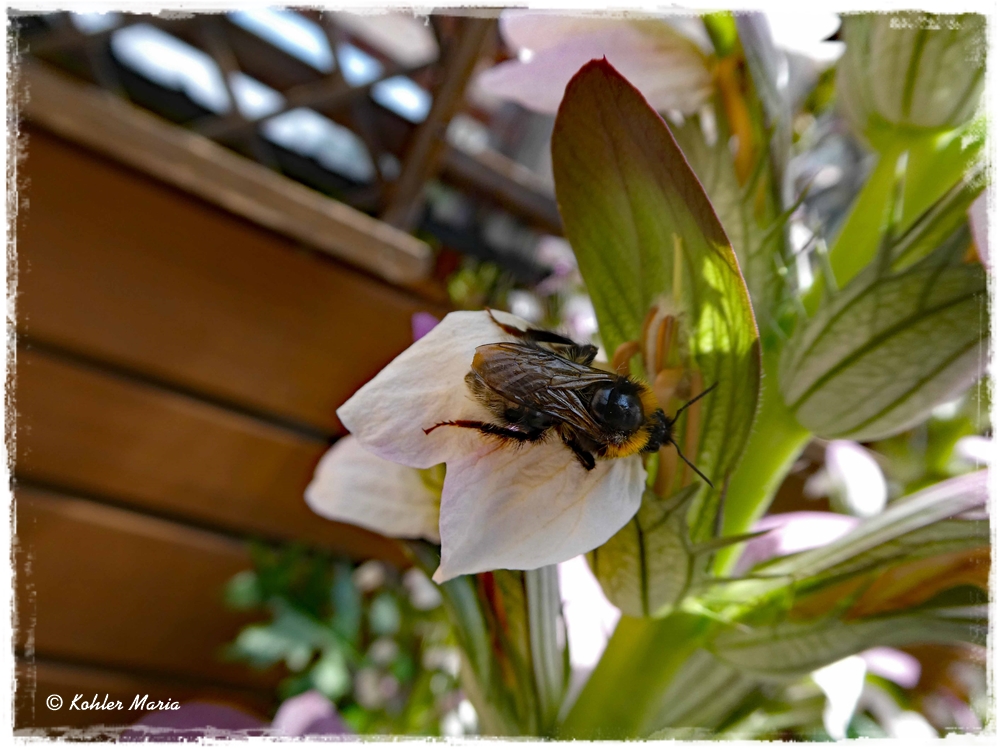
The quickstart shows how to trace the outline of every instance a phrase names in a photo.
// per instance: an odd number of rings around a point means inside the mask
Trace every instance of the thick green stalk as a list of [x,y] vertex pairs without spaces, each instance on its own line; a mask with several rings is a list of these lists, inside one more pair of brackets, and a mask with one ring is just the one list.
[[558,626],[561,607],[556,565],[525,571],[525,584],[528,614],[532,669],[534,676],[539,708],[539,725],[544,736],[552,731],[562,700],[565,683],[563,667],[564,663],[562,651],[558,645]]
[[701,646],[714,624],[708,619],[682,612],[676,612],[661,619],[622,617],[601,659],[559,730],[560,739],[619,739],[640,737],[655,713],[660,709],[659,700],[677,674],[694,652]]
[[[763,359],[764,372],[759,411],[741,461],[731,479],[725,496],[722,536],[730,536],[746,532],[766,511],[779,487],[810,438],[810,433],[800,425],[785,405],[780,391],[777,376],[779,352],[765,348]],[[738,558],[743,545],[735,545],[720,551],[715,560],[715,573],[722,576],[730,570]]]

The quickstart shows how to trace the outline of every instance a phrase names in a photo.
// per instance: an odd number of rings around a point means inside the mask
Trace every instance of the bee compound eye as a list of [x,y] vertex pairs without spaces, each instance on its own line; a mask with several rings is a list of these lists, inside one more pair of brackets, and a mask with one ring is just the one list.
[[601,387],[594,394],[591,401],[591,411],[595,418],[605,427],[613,431],[628,432],[635,432],[643,423],[644,418],[641,401],[636,394],[622,391],[617,385]]

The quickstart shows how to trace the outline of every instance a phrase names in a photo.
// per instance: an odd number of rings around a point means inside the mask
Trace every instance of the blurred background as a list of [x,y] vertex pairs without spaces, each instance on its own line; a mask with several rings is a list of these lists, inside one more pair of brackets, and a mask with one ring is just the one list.
[[[231,706],[268,722],[284,699],[316,690],[336,705],[346,732],[461,735],[476,732],[475,714],[458,689],[458,655],[434,585],[413,568],[397,542],[313,515],[301,497],[320,456],[343,433],[335,409],[413,340],[412,315],[497,306],[585,341],[596,333],[596,321],[564,239],[553,193],[549,146],[554,115],[504,95],[491,68],[530,60],[532,52],[503,37],[495,17],[375,15],[269,9],[212,15],[12,14],[18,120],[16,249],[15,494],[17,729],[130,724],[144,711],[76,712],[46,708],[49,694],[206,701]],[[978,392],[939,409],[932,420],[858,458],[846,447],[813,441],[778,494],[772,513],[831,509],[865,516],[897,497],[988,460],[987,412]],[[771,31],[786,60],[795,109],[791,137],[803,154],[789,164],[790,183],[807,192],[790,231],[804,246],[835,232],[872,167],[872,157],[832,106],[833,66],[840,51],[835,15],[772,19]],[[943,646],[911,649],[912,669],[890,689],[905,692],[932,731],[963,722],[974,730],[986,705],[984,652]]]

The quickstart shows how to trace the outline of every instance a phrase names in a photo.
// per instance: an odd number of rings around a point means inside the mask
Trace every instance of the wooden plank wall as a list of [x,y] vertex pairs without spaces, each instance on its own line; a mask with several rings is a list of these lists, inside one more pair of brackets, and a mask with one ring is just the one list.
[[38,129],[28,127],[26,157],[19,167],[17,351],[15,382],[15,544],[18,674],[16,728],[122,723],[137,718],[132,712],[92,714],[45,708],[48,694],[97,693],[130,698],[140,690],[157,699],[219,698],[259,712],[270,709],[279,670],[264,674],[219,659],[219,650],[249,618],[225,610],[221,596],[226,579],[249,566],[246,539],[299,540],[361,558],[376,557],[403,562],[396,543],[365,531],[317,518],[305,505],[301,495],[321,454],[343,431],[334,414],[338,405],[411,342],[410,315],[420,309],[443,315],[443,309]]

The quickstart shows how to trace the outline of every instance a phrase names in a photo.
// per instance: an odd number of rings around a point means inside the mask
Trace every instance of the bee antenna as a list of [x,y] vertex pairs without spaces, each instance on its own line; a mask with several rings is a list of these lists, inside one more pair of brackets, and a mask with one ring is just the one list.
[[675,421],[684,410],[705,396],[719,385],[718,381],[706,389],[683,405],[675,414],[672,421]]
[[680,458],[702,479],[714,490],[714,485],[694,464],[685,457],[681,451],[680,446],[674,441],[670,439],[670,443],[674,446],[677,453]]

